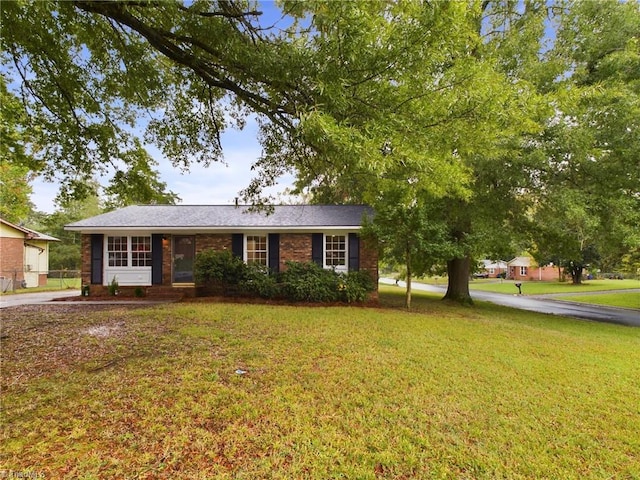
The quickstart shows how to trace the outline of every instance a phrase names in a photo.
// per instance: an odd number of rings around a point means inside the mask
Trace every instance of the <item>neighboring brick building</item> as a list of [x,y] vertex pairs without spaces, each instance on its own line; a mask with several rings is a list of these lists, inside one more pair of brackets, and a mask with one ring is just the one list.
[[507,278],[522,281],[526,280],[531,281],[550,281],[557,280],[558,276],[558,272],[557,267],[552,265],[542,266],[536,265],[532,258],[527,256],[518,256],[507,263],[508,269]]
[[49,268],[49,242],[60,240],[22,226],[18,226],[0,218],[0,289],[4,291],[22,286],[27,287],[34,287],[46,285]]
[[359,236],[363,219],[374,215],[370,207],[355,205],[292,205],[274,206],[271,213],[249,213],[244,206],[211,206],[153,205],[128,207],[67,225],[65,229],[82,232],[82,284],[91,284],[93,291],[104,289],[115,277],[120,287],[173,287],[192,294],[195,290],[193,263],[196,254],[210,248],[217,250],[227,249],[245,261],[262,263],[274,271],[281,271],[286,268],[286,261],[315,262],[326,268],[334,268],[339,271],[366,270],[377,284],[378,277],[377,247]]

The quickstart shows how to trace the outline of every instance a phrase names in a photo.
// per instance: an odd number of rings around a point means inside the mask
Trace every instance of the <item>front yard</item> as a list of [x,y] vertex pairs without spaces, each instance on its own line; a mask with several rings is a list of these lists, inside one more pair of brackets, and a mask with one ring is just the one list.
[[402,293],[385,287],[381,297],[386,308],[324,307],[188,303],[151,308],[57,305],[22,307],[3,310],[2,351],[3,416],[0,470],[43,475],[47,478],[251,478],[355,478],[359,479],[394,478],[640,478],[640,329],[557,318],[484,304],[471,308],[460,308],[414,293],[415,313],[401,312]]

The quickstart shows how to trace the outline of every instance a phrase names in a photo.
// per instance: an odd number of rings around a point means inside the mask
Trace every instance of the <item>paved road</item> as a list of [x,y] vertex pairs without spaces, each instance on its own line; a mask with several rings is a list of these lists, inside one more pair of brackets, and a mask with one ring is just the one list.
[[[565,301],[554,300],[550,298],[535,298],[518,295],[510,295],[477,291],[471,291],[472,298],[510,307],[537,312],[597,321],[632,326],[640,326],[640,312],[629,309],[573,303]],[[446,287],[436,286],[412,282],[412,289],[435,292],[444,294]],[[390,284],[395,284],[395,280],[382,278],[379,283]],[[399,282],[400,287],[406,287],[405,282]]]

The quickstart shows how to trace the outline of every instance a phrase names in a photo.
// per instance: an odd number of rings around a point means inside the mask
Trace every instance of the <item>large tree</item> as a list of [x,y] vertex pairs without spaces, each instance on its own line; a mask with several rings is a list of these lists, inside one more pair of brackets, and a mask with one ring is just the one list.
[[[470,303],[468,280],[474,257],[487,254],[504,255],[524,231],[521,220],[532,198],[524,194],[532,188],[532,175],[540,161],[532,146],[548,110],[535,88],[541,72],[536,68],[547,11],[537,2],[528,2],[521,12],[513,2],[442,3],[417,11],[406,11],[398,18],[383,17],[367,23],[360,12],[343,5],[328,24],[333,30],[332,40],[318,37],[318,48],[339,64],[355,64],[354,72],[366,72],[368,57],[361,58],[351,52],[367,52],[368,32],[386,46],[390,56],[381,65],[394,65],[395,69],[376,68],[376,82],[354,83],[353,90],[339,91],[327,102],[345,110],[340,122],[319,115],[306,144],[325,141],[329,156],[338,160],[333,165],[320,156],[306,163],[300,162],[299,187],[311,186],[319,197],[328,200],[363,199],[382,212],[397,207],[398,219],[410,219],[418,204],[424,232],[415,232],[415,237],[429,237],[429,230],[445,231],[436,238],[440,246],[418,254],[430,258],[421,262],[447,264],[449,282],[446,298]],[[385,221],[389,229],[383,232],[389,243],[394,234],[400,248],[406,241],[405,230]],[[366,131],[369,144],[361,140],[361,133]],[[334,61],[323,68],[336,69]]]
[[549,120],[539,145],[545,156],[545,165],[538,175],[541,186],[533,216],[533,238],[540,252],[547,255],[555,253],[570,272],[574,283],[580,283],[583,266],[616,268],[624,255],[640,245],[640,164],[640,5],[636,2],[620,2],[612,0],[598,2],[559,2],[557,41],[549,56],[561,69],[562,75],[549,87],[554,99],[554,114]]

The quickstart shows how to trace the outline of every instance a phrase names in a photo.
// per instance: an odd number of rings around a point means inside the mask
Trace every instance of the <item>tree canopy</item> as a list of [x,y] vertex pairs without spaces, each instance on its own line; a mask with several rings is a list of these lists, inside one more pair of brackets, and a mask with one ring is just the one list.
[[[193,162],[210,163],[224,158],[219,135],[227,128],[241,128],[249,113],[257,115],[264,155],[255,164],[256,175],[244,191],[245,200],[259,202],[264,189],[285,172],[295,173],[298,187],[319,202],[367,202],[381,211],[376,232],[390,242],[409,239],[394,223],[395,214],[415,228],[410,240],[423,250],[411,255],[418,270],[434,262],[448,265],[449,287],[446,298],[469,302],[468,280],[471,266],[479,256],[504,257],[531,242],[541,251],[568,232],[554,225],[582,220],[601,256],[638,246],[638,232],[630,226],[639,218],[639,57],[640,6],[635,2],[616,2],[479,0],[430,2],[345,1],[280,1],[281,20],[263,15],[257,2],[237,0],[142,2],[34,1],[2,2],[3,78],[20,99],[21,117],[30,133],[27,157],[14,156],[16,163],[62,180],[67,194],[82,193],[97,172],[115,171],[110,193],[118,192],[125,203],[140,192],[145,201],[176,201],[158,177],[143,145],[154,144],[176,167],[187,168]],[[555,42],[549,43],[549,26],[555,27]],[[549,228],[540,234],[534,225],[542,223]],[[144,192],[129,185],[148,185]]]

